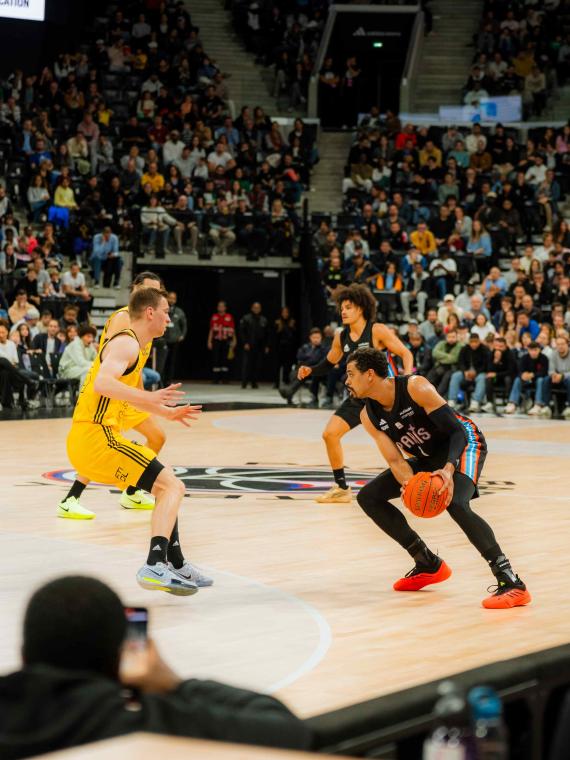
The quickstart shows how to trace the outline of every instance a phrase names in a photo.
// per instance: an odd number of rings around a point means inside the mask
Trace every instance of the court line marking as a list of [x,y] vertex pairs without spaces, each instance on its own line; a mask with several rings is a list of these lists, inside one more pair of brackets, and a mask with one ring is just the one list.
[[[292,684],[300,678],[313,670],[324,658],[332,643],[332,634],[329,624],[323,614],[313,605],[297,596],[278,587],[267,584],[252,578],[228,571],[222,570],[200,563],[201,568],[218,576],[227,576],[278,595],[301,608],[307,613],[317,627],[318,635],[318,642],[309,657],[296,669],[261,691],[265,693],[272,694]],[[69,540],[61,537],[50,538],[50,543],[70,545],[92,549],[96,549],[97,545],[80,540],[73,539]],[[134,550],[112,546],[104,547],[112,550],[116,549],[120,550],[122,555],[141,556]],[[0,537],[10,538],[15,536],[25,538],[25,534],[9,531],[0,533]],[[36,538],[41,537],[37,534],[32,534]]]
[[279,594],[284,598],[302,608],[310,616],[317,627],[319,639],[317,644],[310,656],[306,659],[304,663],[288,675],[284,676],[265,690],[267,694],[272,694],[292,684],[300,678],[313,670],[322,660],[331,646],[332,640],[332,633],[329,625],[325,617],[316,607],[302,599],[280,588],[269,585],[251,578],[227,571],[221,571],[202,565],[207,572],[214,572],[219,575],[225,575],[246,582],[263,589],[268,589]]

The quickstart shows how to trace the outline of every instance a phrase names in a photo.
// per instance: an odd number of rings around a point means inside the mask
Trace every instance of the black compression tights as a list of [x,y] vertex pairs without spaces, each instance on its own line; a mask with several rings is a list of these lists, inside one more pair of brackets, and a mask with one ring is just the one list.
[[[411,528],[402,512],[388,501],[399,496],[401,488],[389,469],[363,487],[358,494],[357,501],[365,513],[389,536],[406,549],[411,546],[418,537],[417,533]],[[454,479],[454,495],[452,503],[446,510],[463,531],[469,540],[489,563],[502,553],[491,528],[488,523],[471,509],[469,502],[474,492],[474,486],[471,480],[462,474],[455,474]]]

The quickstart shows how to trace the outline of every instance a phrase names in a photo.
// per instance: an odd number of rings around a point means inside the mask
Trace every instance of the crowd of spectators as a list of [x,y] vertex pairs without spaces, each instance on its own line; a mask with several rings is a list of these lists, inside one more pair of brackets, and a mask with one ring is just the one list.
[[[313,214],[313,247],[321,273],[323,288],[332,310],[337,287],[356,282],[370,288],[377,298],[379,318],[391,324],[418,357],[417,370],[430,378],[453,405],[469,405],[471,411],[496,409],[496,391],[501,388],[508,414],[518,409],[535,414],[550,415],[551,389],[560,390],[561,400],[570,402],[570,363],[566,349],[570,325],[570,230],[563,214],[564,197],[570,188],[570,127],[537,130],[524,144],[502,125],[487,131],[476,124],[466,132],[451,127],[445,130],[401,124],[393,112],[381,120],[376,110],[365,119],[350,150],[344,182],[344,206],[342,214]],[[505,366],[499,371],[494,364],[498,351],[509,351]],[[325,406],[332,405],[335,385],[328,384]],[[538,350],[537,367],[526,367]]]
[[470,74],[463,91],[463,102],[468,105],[477,104],[482,97],[502,95],[522,95],[525,117],[540,116],[546,105],[549,95],[559,87],[564,85],[570,72],[570,36],[567,32],[569,18],[568,5],[559,1],[515,4],[488,0],[484,5],[484,14],[475,41],[476,52]]
[[[5,179],[0,190],[1,247],[0,276],[11,276],[22,264],[40,255],[46,264],[61,269],[63,258],[71,256],[92,269],[95,285],[120,286],[123,250],[154,251],[160,258],[170,246],[173,253],[225,253],[239,248],[254,258],[270,254],[292,256],[299,221],[296,211],[316,159],[315,136],[300,119],[290,128],[273,123],[261,108],[244,107],[235,115],[225,75],[208,55],[184,3],[171,0],[155,12],[136,2],[129,5],[130,15],[119,9],[97,19],[90,35],[74,53],[63,53],[36,75],[16,70],[2,82],[3,97],[0,106],[0,153]],[[34,227],[51,221],[53,236],[47,248],[34,236]],[[27,215],[31,226],[22,233],[20,217]]]

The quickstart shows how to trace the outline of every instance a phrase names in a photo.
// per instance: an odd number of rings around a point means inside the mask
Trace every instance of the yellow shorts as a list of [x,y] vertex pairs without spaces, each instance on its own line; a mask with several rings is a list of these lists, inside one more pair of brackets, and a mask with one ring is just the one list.
[[72,424],[67,440],[67,450],[69,459],[77,473],[98,482],[112,485],[122,490],[129,486],[136,486],[142,475],[150,467],[155,479],[162,466],[156,461],[156,453],[146,446],[133,443],[125,438],[117,428],[88,422],[77,422]]
[[150,413],[137,410],[128,403],[121,412],[118,422],[118,426],[121,431],[127,431],[135,428],[150,417]]

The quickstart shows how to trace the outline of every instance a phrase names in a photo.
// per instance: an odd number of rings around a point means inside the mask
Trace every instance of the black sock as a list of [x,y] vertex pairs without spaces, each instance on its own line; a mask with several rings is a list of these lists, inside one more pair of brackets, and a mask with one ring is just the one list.
[[133,496],[136,492],[137,491],[136,487],[132,486],[127,486],[126,490],[126,494],[129,496]]
[[422,565],[431,568],[439,564],[439,557],[430,550],[419,536],[407,548],[408,553],[411,555],[417,565]]
[[504,554],[500,554],[492,560],[488,560],[491,570],[495,576],[500,581],[506,581],[512,584],[520,583],[520,580],[513,570],[509,561]]
[[344,467],[343,468],[335,469],[333,471],[333,476],[336,484],[342,489],[346,490],[348,487],[345,474]]
[[169,541],[167,553],[168,561],[173,565],[176,570],[183,566],[185,560],[180,545],[178,529],[178,521],[177,519]]
[[161,536],[156,536],[151,538],[149,553],[147,560],[147,565],[154,565],[159,562],[166,563],[167,559],[168,538]]
[[83,484],[80,480],[75,480],[65,499],[75,497],[73,498],[79,499],[86,487],[86,484]]

